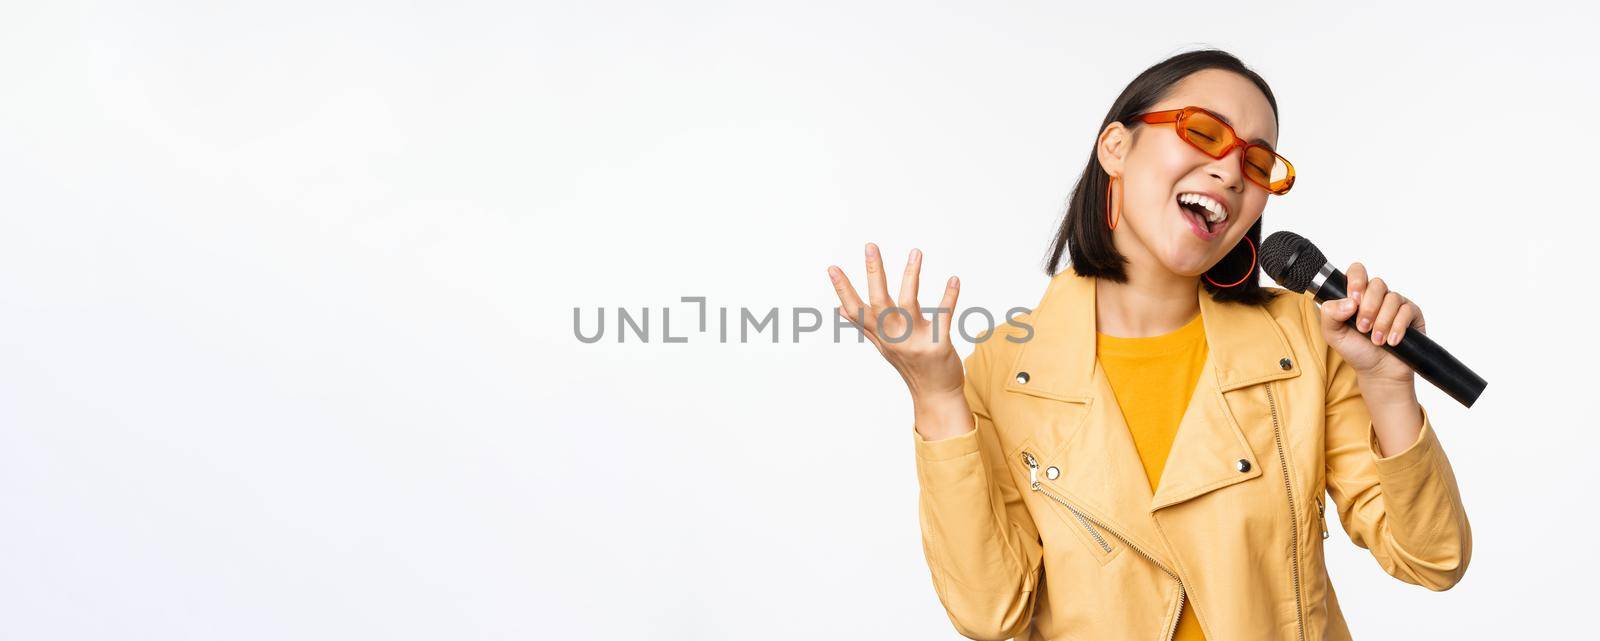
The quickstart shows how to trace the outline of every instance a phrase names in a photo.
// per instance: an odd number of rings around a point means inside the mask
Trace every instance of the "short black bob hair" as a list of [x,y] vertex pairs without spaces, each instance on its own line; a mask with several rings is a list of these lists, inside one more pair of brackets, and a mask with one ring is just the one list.
[[[1059,272],[1063,253],[1069,254],[1072,267],[1077,273],[1123,283],[1128,282],[1124,266],[1129,261],[1115,249],[1105,221],[1106,197],[1109,177],[1098,161],[1092,146],[1088,162],[1073,190],[1045,266],[1045,272],[1052,276]],[[1276,119],[1279,111],[1274,95],[1266,81],[1231,54],[1217,49],[1204,49],[1175,55],[1146,69],[1127,86],[1114,102],[1095,136],[1096,145],[1101,132],[1114,121],[1134,129],[1134,117],[1146,111],[1166,96],[1174,85],[1191,74],[1206,69],[1220,69],[1236,73],[1250,80],[1264,93]],[[1260,285],[1260,265],[1251,266],[1251,248],[1244,243],[1240,243],[1206,273],[1213,280],[1224,283],[1237,281],[1248,266],[1252,271],[1244,282],[1232,287],[1218,287],[1202,278],[1202,285],[1216,301],[1235,302],[1253,305],[1266,305],[1274,296]],[[1263,216],[1246,233],[1259,249]]]

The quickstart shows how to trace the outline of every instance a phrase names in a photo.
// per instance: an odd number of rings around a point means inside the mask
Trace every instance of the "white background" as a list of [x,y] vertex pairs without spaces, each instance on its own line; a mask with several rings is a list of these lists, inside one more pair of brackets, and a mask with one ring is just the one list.
[[[1110,101],[1143,67],[1198,44],[1229,49],[1269,79],[1280,101],[1282,149],[1301,173],[1294,193],[1268,206],[1266,232],[1290,228],[1315,240],[1337,263],[1358,260],[1423,305],[1432,335],[1492,383],[1471,411],[1420,384],[1468,504],[1476,543],[1470,572],[1442,594],[1394,581],[1335,527],[1327,561],[1352,629],[1360,639],[1551,637],[1589,620],[1595,581],[1593,326],[1597,90],[1592,7],[1567,3],[1451,3],[1439,6],[1176,3],[706,3],[108,3],[14,1],[0,9],[0,637],[7,639],[508,639],[955,638],[929,580],[919,540],[908,395],[871,345],[835,344],[823,333],[741,345],[695,331],[690,295],[735,309],[834,305],[824,266],[837,262],[859,281],[862,242],[876,240],[895,263],[914,245],[926,252],[927,284],[960,274],[964,305],[1033,307],[1045,287],[1041,258]],[[573,309],[652,308],[651,342],[582,344],[573,336]],[[687,344],[661,344],[662,306]]]

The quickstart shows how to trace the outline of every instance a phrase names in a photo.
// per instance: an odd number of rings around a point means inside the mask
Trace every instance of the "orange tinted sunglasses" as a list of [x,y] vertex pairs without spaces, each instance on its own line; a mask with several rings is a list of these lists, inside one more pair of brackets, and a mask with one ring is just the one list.
[[1296,179],[1293,165],[1270,148],[1260,144],[1244,142],[1222,118],[1200,107],[1189,106],[1185,108],[1145,113],[1137,116],[1141,122],[1149,124],[1174,123],[1178,136],[1212,158],[1221,159],[1238,147],[1245,148],[1240,158],[1240,169],[1247,179],[1276,195],[1287,194]]

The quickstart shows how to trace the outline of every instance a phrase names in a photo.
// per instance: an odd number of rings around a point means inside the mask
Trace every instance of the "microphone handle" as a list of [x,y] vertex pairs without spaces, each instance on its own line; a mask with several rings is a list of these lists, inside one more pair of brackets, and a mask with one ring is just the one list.
[[[1470,408],[1486,387],[1486,381],[1421,332],[1407,331],[1398,344],[1391,346],[1384,342],[1381,346],[1405,363],[1426,380],[1465,406]],[[1314,295],[1318,303],[1347,298],[1347,279],[1343,272],[1333,268]],[[1344,322],[1351,328],[1356,329],[1356,315]]]

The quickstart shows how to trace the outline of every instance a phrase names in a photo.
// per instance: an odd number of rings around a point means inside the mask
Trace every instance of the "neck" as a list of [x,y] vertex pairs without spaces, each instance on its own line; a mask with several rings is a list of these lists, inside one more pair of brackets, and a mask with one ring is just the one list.
[[1133,261],[1126,265],[1128,282],[1117,283],[1104,279],[1097,279],[1096,302],[1097,331],[1115,337],[1145,337],[1161,335],[1174,331],[1191,321],[1199,312],[1199,284],[1196,278],[1172,273],[1161,267]]

